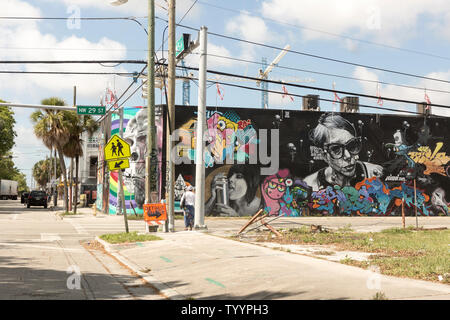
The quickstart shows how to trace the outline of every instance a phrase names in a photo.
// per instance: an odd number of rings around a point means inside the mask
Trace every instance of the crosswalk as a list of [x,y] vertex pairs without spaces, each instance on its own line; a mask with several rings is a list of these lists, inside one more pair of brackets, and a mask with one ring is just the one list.
[[[94,217],[87,217],[85,218],[64,218],[64,221],[68,222],[75,230],[79,235],[97,235],[107,233],[116,233],[125,231],[125,224],[122,217],[107,217],[103,219],[99,219]],[[145,232],[145,222],[141,221],[129,220],[128,223],[129,231]]]

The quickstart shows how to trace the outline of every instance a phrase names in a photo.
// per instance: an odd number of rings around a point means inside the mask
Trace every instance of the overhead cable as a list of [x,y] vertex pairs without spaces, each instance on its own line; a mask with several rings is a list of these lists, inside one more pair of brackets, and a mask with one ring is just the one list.
[[[384,68],[366,65],[338,59],[326,57],[314,54],[299,51],[291,49],[287,50],[283,48],[272,45],[257,42],[234,37],[212,32],[208,31],[207,33],[214,36],[225,38],[231,40],[242,42],[250,44],[264,47],[277,50],[284,50],[290,53],[306,56],[313,58],[325,60],[333,62],[366,68],[400,75],[428,80],[441,82],[450,84],[449,80],[440,79],[413,74]],[[178,26],[192,30],[198,31],[200,29],[180,24],[177,24]],[[163,19],[158,17],[154,17],[164,21],[167,21]]]

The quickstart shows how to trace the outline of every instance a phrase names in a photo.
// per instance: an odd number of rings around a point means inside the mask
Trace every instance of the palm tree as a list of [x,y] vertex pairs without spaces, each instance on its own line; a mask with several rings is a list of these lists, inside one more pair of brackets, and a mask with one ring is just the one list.
[[[64,208],[66,211],[68,207],[67,186],[67,172],[64,158],[63,147],[68,142],[70,137],[69,126],[69,111],[45,109],[43,111],[39,110],[32,113],[30,117],[34,125],[34,132],[37,137],[42,140],[45,146],[50,149],[55,148],[58,153],[61,170],[63,175],[64,191]],[[41,105],[49,105],[64,106],[65,102],[61,98],[52,97],[41,101]]]
[[75,181],[75,192],[74,196],[75,200],[74,207],[74,213],[76,214],[77,210],[78,188],[79,157],[83,156],[83,142],[81,138],[81,134],[86,130],[90,138],[99,127],[98,123],[91,117],[92,116],[87,115],[80,117],[74,112],[69,115],[69,129],[70,135],[68,143],[64,146],[63,151],[64,155],[71,158],[75,158],[75,170],[76,174]]
[[[40,187],[45,187],[46,184],[49,180],[52,170],[52,159],[46,158],[48,159],[42,160],[41,160],[35,163],[32,169],[32,173],[33,177]],[[59,175],[60,177],[61,173],[60,165],[58,163],[57,170],[57,176]]]

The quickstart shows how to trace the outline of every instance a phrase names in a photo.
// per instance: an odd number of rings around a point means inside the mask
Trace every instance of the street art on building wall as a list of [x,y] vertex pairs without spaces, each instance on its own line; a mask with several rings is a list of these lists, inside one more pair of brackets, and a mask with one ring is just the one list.
[[[257,143],[257,136],[256,131],[250,119],[244,119],[239,116],[237,112],[231,110],[223,112],[217,110],[212,110],[207,112],[205,139],[206,143],[205,158],[205,167],[212,167],[216,164],[221,164],[235,161],[242,162],[250,158],[250,154],[255,153],[255,147]],[[189,119],[180,126],[181,143],[177,144],[177,152],[180,157],[185,157],[192,161],[195,159],[195,150],[196,144],[195,135],[196,129],[195,125],[196,121],[193,119]]]
[[[147,112],[145,108],[138,107],[124,108],[123,135],[123,139],[129,143],[131,155],[130,160],[130,168],[125,169],[123,174],[124,182],[125,203],[128,214],[143,214],[143,205],[145,201],[145,158],[147,150]],[[110,181],[109,212],[114,215],[117,210],[118,172],[110,172]],[[163,135],[162,118],[158,116],[156,119],[157,135],[158,161],[158,172],[162,173],[162,161]],[[113,114],[111,125],[111,136],[119,133],[120,120],[118,115]],[[161,198],[162,175],[159,173],[158,182],[159,198]]]
[[[260,209],[273,216],[302,216],[315,214],[330,215],[399,215],[403,204],[406,215],[414,215],[416,210],[419,215],[450,215],[450,150],[449,145],[450,127],[448,118],[325,112],[248,109],[244,108],[208,108],[205,134],[206,148],[205,152],[206,166],[205,205],[206,215],[233,216],[251,216]],[[176,175],[193,184],[195,180],[194,150],[195,144],[196,107],[176,107],[176,126],[181,132],[177,147],[178,154],[185,160],[176,167]],[[272,163],[279,157],[277,170],[269,174],[262,174],[261,168],[267,167],[260,150],[269,150]],[[279,130],[279,135],[265,140],[263,129],[270,131]]]

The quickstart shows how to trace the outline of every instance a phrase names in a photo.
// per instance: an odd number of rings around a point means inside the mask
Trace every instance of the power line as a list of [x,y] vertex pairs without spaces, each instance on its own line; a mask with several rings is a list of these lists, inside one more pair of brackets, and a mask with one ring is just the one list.
[[[423,90],[442,93],[450,93],[450,91],[418,87],[407,85],[393,83],[382,81],[363,79],[360,78],[328,73],[321,72],[304,69],[297,68],[284,66],[276,65],[277,68],[295,71],[297,71],[315,74],[327,76],[359,81],[375,83],[400,87],[412,89]],[[261,62],[253,61],[242,59],[212,54],[206,54],[209,56],[227,59],[242,62],[256,64],[260,66]],[[193,54],[200,54],[198,53],[190,53]]]
[[0,60],[0,64],[100,64],[104,63],[127,64],[147,64],[147,62],[143,60],[59,60],[61,61],[53,60],[4,60]]
[[[272,45],[265,44],[252,41],[230,36],[225,35],[208,31],[208,34],[219,37],[250,44],[264,47],[277,50],[284,50],[288,52],[296,54],[333,62],[366,68],[400,75],[441,82],[450,84],[450,81],[448,80],[422,76],[388,69],[384,68],[366,65],[333,58],[326,57],[314,54],[299,51],[290,49],[291,50],[286,50],[283,48]],[[199,31],[199,29],[188,26],[177,24],[178,26],[192,30]],[[158,17],[154,17],[164,21],[167,21],[163,19]]]
[[133,76],[134,74],[135,73],[125,72],[74,72],[68,71],[66,72],[60,71],[14,71],[10,70],[12,71],[0,71],[0,74],[45,74],[66,75],[110,75],[129,76]]
[[[406,113],[418,115],[423,115],[423,113],[405,110],[391,108],[387,108],[378,106],[374,106],[363,104],[358,103],[359,108],[360,107],[376,109],[388,111],[393,111]],[[230,86],[245,89],[257,91],[264,91],[269,93],[273,93],[283,95],[287,95],[285,94],[287,93],[273,90],[268,90],[257,88],[228,83],[220,82],[215,82],[223,85]],[[288,93],[288,95],[302,98],[307,96],[292,93]],[[319,97],[318,100],[329,102],[336,102],[333,100]],[[435,117],[443,117],[441,116],[435,115],[437,116]]]
[[[187,15],[198,1],[199,0],[195,0],[195,1],[191,6],[186,12],[183,16],[178,22],[179,23],[183,22],[182,21]],[[165,30],[164,29],[163,36],[163,42],[161,46],[157,51],[157,52],[161,50],[164,46],[165,43],[167,42],[168,38],[165,38],[164,40],[164,34]],[[159,17],[154,17],[157,18]],[[166,22],[168,22],[167,20]]]
[[[282,95],[286,95],[286,93],[281,91],[269,90],[262,89],[258,88],[234,84],[223,82],[218,81],[214,81],[214,83],[217,83],[223,85],[228,86],[255,91],[273,93]],[[423,113],[415,112],[413,111],[405,110],[375,106],[363,104],[358,104],[359,108],[360,107],[383,110],[388,111],[392,111],[405,113],[417,115],[423,115]],[[289,96],[292,96],[302,98],[306,97],[308,96],[291,93],[288,93]],[[336,101],[330,99],[322,98],[319,97],[318,100],[336,103]],[[434,115],[435,117],[446,118],[445,116]],[[181,77],[179,78],[191,79],[193,78],[185,77]]]
[[[274,84],[285,85],[293,87],[322,91],[341,94],[357,96],[374,99],[379,99],[397,102],[413,104],[422,104],[423,102],[385,97],[352,92],[325,88],[319,87],[310,86],[279,81],[264,79],[236,74],[227,73],[218,71],[211,70],[207,70],[208,73],[232,77],[237,77],[250,80],[259,81],[263,81]],[[450,108],[450,106],[430,103],[429,106],[432,106],[444,108]],[[192,70],[198,70],[198,68],[191,67],[187,66],[178,66],[178,68],[184,68]]]
[[[97,120],[97,124],[98,123],[103,120],[106,116],[108,116],[111,110],[126,93],[132,87],[135,82],[134,78],[133,80],[129,86],[124,91],[122,94],[107,111],[106,113]],[[140,74],[137,74],[135,78],[138,79],[142,74],[147,67],[147,64],[146,64],[139,73]],[[142,87],[143,83],[142,83],[140,87],[138,89],[141,87]],[[134,94],[137,90],[136,91],[132,93]]]
[[446,60],[450,60],[449,57],[442,56],[434,54],[411,49],[398,47],[361,39],[339,34],[334,33],[327,31],[311,28],[301,26],[294,24],[288,23],[254,14],[249,12],[223,7],[216,5],[201,1],[199,1],[200,4],[216,8],[223,10],[251,16],[258,17],[264,20],[270,21],[275,23],[309,31],[311,31],[328,35],[341,38],[359,42],[382,47],[403,51],[420,55],[423,55]]

